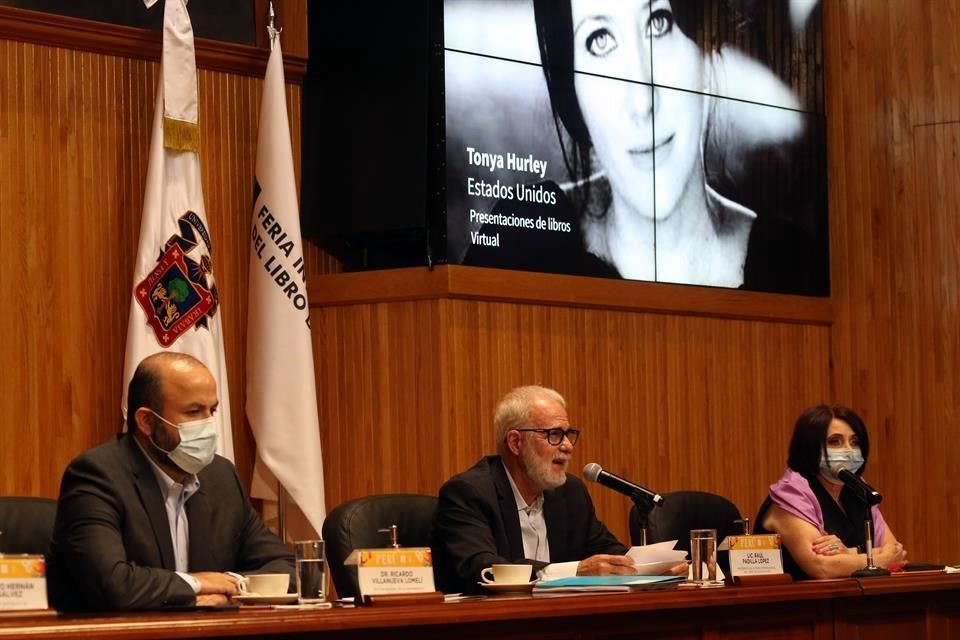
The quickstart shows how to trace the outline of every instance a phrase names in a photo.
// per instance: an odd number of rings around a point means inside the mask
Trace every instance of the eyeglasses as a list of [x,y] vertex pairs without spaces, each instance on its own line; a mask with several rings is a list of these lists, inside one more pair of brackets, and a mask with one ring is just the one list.
[[553,446],[559,446],[562,442],[564,438],[568,439],[571,445],[576,445],[580,435],[580,430],[575,428],[566,429],[558,428],[514,428],[519,432],[532,432],[544,434],[548,443]]

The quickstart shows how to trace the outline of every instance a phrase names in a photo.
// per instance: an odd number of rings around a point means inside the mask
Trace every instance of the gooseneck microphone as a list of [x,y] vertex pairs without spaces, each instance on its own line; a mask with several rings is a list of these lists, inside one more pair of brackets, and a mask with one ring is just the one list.
[[588,463],[583,470],[584,477],[589,481],[597,483],[627,496],[635,500],[650,502],[654,506],[661,506],[665,499],[659,494],[634,483],[619,476],[603,470],[600,464],[594,463]]
[[877,505],[882,502],[882,498],[881,494],[858,476],[846,469],[841,469],[838,473],[838,477],[847,487],[851,489],[860,500],[870,506]]

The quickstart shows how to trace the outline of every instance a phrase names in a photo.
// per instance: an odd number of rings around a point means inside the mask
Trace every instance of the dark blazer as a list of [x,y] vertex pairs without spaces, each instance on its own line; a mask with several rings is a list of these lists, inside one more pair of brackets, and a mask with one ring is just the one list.
[[[434,541],[435,571],[444,590],[469,593],[479,591],[480,572],[494,563],[529,563],[540,569],[546,564],[525,558],[517,506],[506,472],[499,456],[487,456],[470,469],[452,478],[441,487],[434,522]],[[623,555],[627,550],[596,517],[592,501],[582,481],[568,473],[566,483],[559,488],[544,492],[543,510],[552,562],[578,561],[600,553]]]
[[[164,500],[153,469],[132,436],[124,434],[82,454],[71,463],[63,476],[48,570],[50,597],[55,608],[67,610],[133,610],[192,605],[196,601],[192,588],[175,573],[175,560]],[[189,526],[189,572],[216,571],[293,573],[293,555],[264,524],[252,508],[231,462],[219,456],[197,475],[201,486],[185,505]]]

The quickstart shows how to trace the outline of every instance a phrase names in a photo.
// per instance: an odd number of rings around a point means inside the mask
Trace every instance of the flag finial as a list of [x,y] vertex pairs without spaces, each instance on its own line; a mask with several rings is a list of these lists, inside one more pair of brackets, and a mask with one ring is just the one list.
[[276,19],[276,15],[272,0],[268,3],[267,26],[268,35],[271,49],[272,49],[277,36],[282,32],[282,27],[278,30],[275,25]]

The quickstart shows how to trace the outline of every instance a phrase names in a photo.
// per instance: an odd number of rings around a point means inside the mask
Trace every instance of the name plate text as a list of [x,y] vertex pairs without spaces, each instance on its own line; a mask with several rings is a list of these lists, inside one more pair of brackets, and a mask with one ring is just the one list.
[[25,610],[44,609],[48,608],[44,557],[40,555],[0,555],[0,610]]
[[435,592],[431,550],[427,548],[412,548],[360,549],[354,551],[345,564],[357,564],[359,590],[362,596],[377,595],[429,593]]
[[759,535],[728,536],[730,566],[733,577],[780,574],[784,573],[781,548],[782,544],[779,534],[763,534]]

